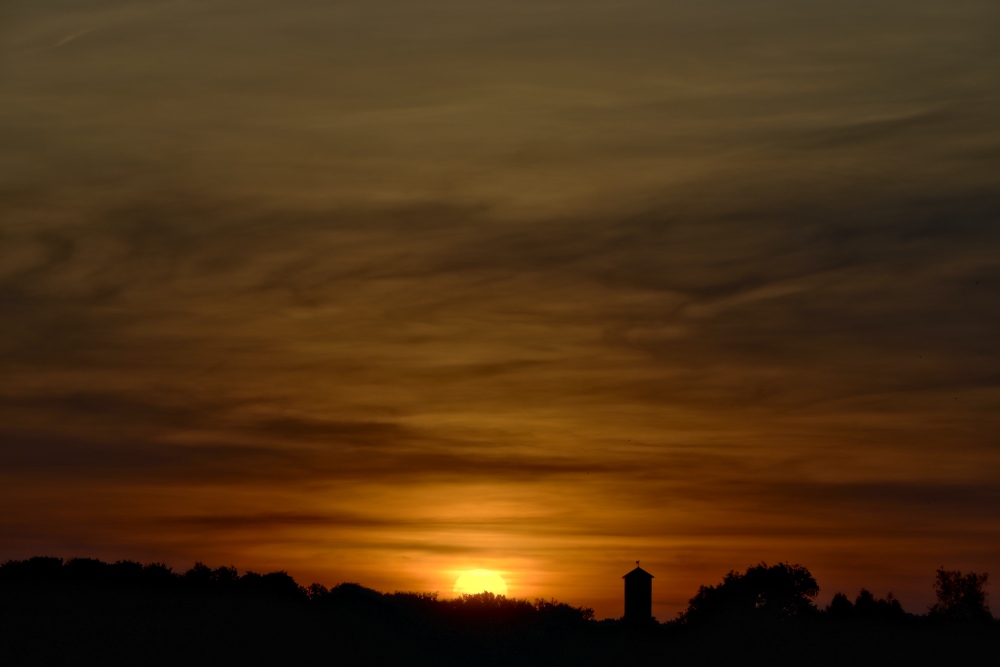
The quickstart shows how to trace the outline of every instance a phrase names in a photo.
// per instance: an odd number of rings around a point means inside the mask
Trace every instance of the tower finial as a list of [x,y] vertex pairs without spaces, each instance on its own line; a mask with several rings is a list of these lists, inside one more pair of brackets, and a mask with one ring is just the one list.
[[636,562],[636,566],[638,567],[640,562],[638,559]]

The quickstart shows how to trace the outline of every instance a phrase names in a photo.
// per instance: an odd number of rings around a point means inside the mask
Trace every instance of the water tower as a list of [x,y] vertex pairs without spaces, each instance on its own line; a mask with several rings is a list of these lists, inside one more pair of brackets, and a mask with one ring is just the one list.
[[624,618],[625,622],[631,625],[647,625],[651,622],[652,614],[652,580],[654,576],[639,567],[639,561],[636,561],[636,568],[623,576],[625,587],[625,606]]

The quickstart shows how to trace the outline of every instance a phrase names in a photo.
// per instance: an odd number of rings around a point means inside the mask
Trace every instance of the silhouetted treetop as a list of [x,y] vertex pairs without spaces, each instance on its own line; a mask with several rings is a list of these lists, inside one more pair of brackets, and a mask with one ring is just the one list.
[[852,615],[854,606],[844,593],[837,592],[833,597],[830,603],[825,610],[828,615],[833,618],[847,618]]
[[985,588],[988,583],[989,573],[980,574],[973,572],[963,574],[959,571],[951,571],[940,568],[936,572],[936,580],[934,586],[938,601],[929,609],[932,616],[959,621],[988,621],[992,619],[987,600],[987,592]]
[[868,589],[862,588],[853,603],[842,593],[836,593],[825,611],[830,618],[843,618],[897,620],[907,616],[900,603],[890,591],[885,598],[876,598]]
[[77,558],[66,561],[50,557],[37,557],[22,561],[8,561],[0,566],[0,581],[15,582],[47,582],[67,584],[121,585],[162,587],[214,593],[240,592],[282,597],[306,601],[307,593],[284,571],[262,574],[248,572],[241,576],[235,567],[221,567],[213,569],[200,562],[183,574],[176,574],[168,566],[158,563],[145,565],[132,561],[118,561],[113,564],[90,558]]
[[853,613],[855,617],[881,618],[886,619],[896,618],[905,615],[900,603],[890,591],[885,598],[876,598],[868,589],[862,588],[854,603]]
[[806,567],[784,563],[769,566],[764,562],[749,568],[742,574],[734,570],[728,573],[718,586],[702,586],[695,597],[691,599],[687,611],[680,616],[685,623],[726,620],[771,619],[785,619],[815,612],[816,608],[812,601],[819,594],[819,586]]
[[33,557],[26,560],[8,560],[0,566],[0,580],[13,581],[57,580],[62,576],[63,568],[63,559],[54,557]]

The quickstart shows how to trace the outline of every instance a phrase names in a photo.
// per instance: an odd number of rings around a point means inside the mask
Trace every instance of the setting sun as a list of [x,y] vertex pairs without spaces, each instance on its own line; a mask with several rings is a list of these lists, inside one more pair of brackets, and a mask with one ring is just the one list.
[[508,592],[507,584],[501,576],[495,572],[488,570],[471,570],[460,575],[456,581],[453,590],[456,595],[471,594],[477,594],[487,592],[506,596]]

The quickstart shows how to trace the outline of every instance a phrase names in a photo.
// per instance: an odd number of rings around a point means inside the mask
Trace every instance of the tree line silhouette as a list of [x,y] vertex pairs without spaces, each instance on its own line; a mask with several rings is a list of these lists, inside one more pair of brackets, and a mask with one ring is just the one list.
[[[690,600],[688,609],[679,616],[679,622],[687,624],[757,620],[786,620],[798,617],[818,617],[821,613],[813,601],[819,592],[819,586],[807,568],[785,562],[770,566],[764,563],[749,568],[743,573],[731,570],[718,586],[701,586],[697,594]],[[934,588],[938,600],[927,612],[930,620],[978,623],[988,623],[994,621],[987,603],[988,573],[965,573],[940,568],[936,572]],[[891,591],[885,598],[877,598],[863,587],[853,603],[841,592],[836,593],[822,615],[831,619],[879,619],[900,621],[915,616],[906,612]]]
[[807,655],[811,664],[923,663],[937,655],[943,664],[995,655],[1000,642],[1000,623],[992,618],[987,602],[988,575],[938,569],[934,585],[937,601],[924,615],[907,613],[891,593],[882,599],[863,588],[853,600],[838,592],[824,610],[814,604],[820,588],[807,568],[787,563],[760,564],[726,574],[718,585],[701,586],[677,620],[636,628],[616,619],[595,620],[593,610],[550,600],[525,600],[486,593],[442,599],[436,593],[380,592],[355,583],[301,586],[284,571],[260,574],[198,563],[185,572],[175,572],[165,564],[40,557],[0,564],[0,665],[71,664],[312,664],[320,660],[342,664],[485,665],[636,664],[668,660],[707,663],[738,661],[742,664],[800,664]]

